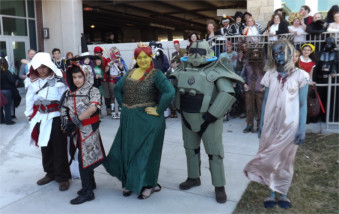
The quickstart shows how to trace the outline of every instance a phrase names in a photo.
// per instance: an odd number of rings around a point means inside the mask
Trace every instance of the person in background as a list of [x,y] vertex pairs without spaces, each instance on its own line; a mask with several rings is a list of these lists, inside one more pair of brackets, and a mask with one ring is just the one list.
[[187,53],[186,49],[184,49],[180,48],[180,42],[178,40],[174,40],[173,42],[175,50],[176,51],[172,53],[172,59],[173,59],[178,56],[179,58],[179,59],[184,56],[184,53],[185,55]]
[[269,26],[268,27],[269,41],[277,41],[278,39],[277,35],[282,34],[284,34],[289,33],[288,24],[286,21],[282,21],[282,19],[281,15],[277,14],[274,14],[272,17],[273,23]]
[[[180,64],[180,60],[179,56],[175,56],[171,61],[170,67],[166,73],[166,76],[172,84],[172,85],[174,84],[174,80],[172,79],[170,79],[170,75],[175,72],[178,67]],[[169,107],[171,113],[170,113],[169,117],[172,118],[177,118],[177,112],[175,100],[173,99],[170,106]]]
[[243,31],[243,30],[246,26],[245,25],[242,21],[242,16],[243,16],[242,12],[237,11],[234,16],[235,19],[235,23],[232,24],[229,29],[228,34],[230,36],[242,35]]
[[28,72],[28,65],[36,53],[37,52],[33,49],[29,49],[27,53],[28,59],[29,60],[24,59],[26,60],[21,60],[22,63],[19,71],[19,75],[18,75],[21,80],[25,80],[26,78],[26,76]]
[[339,31],[339,11],[334,14],[334,18],[335,22],[329,23],[329,25],[327,29],[327,32],[338,33]]
[[1,82],[0,87],[1,85],[1,92],[5,98],[6,100],[6,104],[2,105],[0,110],[1,118],[0,122],[1,124],[12,125],[16,123],[12,120],[11,111],[13,92],[12,92],[15,87],[15,82],[16,82],[14,77],[8,69],[8,64],[7,60],[3,57],[0,57],[0,62]]
[[220,22],[221,26],[220,31],[220,35],[225,36],[227,36],[231,26],[231,22],[234,22],[233,18],[229,16],[223,15],[223,16]]
[[310,24],[312,21],[312,16],[309,15],[309,14],[311,11],[310,7],[306,5],[304,5],[302,6],[301,7],[299,12],[303,15],[304,20],[303,21],[303,22],[306,25]]
[[305,33],[306,26],[303,22],[303,18],[301,13],[291,13],[289,17],[289,21],[292,25],[288,27],[290,33],[294,34],[294,44],[297,50],[300,50],[301,43],[304,43],[306,40],[306,31]]
[[74,56],[72,52],[67,52],[66,55],[65,62],[66,70],[72,63],[72,59]]
[[327,15],[324,21],[324,25],[326,28],[327,30],[328,25],[333,22],[335,22],[334,18],[334,14],[339,11],[339,5],[333,5],[327,13]]
[[320,37],[321,33],[322,33],[326,31],[326,27],[324,21],[322,19],[322,15],[319,13],[315,13],[313,17],[313,22],[306,26],[306,32],[312,35],[311,40],[316,40],[322,38]]
[[[260,23],[256,22],[254,22],[256,27],[258,30],[259,34],[263,34],[265,32],[266,28],[263,27]],[[249,18],[253,18],[251,13],[247,12],[245,12],[243,16],[243,21],[247,27],[247,19]]]
[[200,40],[200,38],[196,32],[192,32],[188,35],[188,39],[189,43],[186,48],[187,52],[188,51],[190,47],[193,43],[195,41]]
[[53,62],[57,67],[59,69],[64,73],[66,68],[65,63],[65,62],[61,56],[61,54],[60,49],[56,48],[55,47],[52,51],[53,58],[52,60]]

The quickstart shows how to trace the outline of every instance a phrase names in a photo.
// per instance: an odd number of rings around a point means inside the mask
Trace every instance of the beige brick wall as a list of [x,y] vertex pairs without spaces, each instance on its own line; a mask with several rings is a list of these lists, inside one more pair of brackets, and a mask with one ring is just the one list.
[[260,23],[262,26],[266,27],[266,26],[272,15],[274,11],[274,1],[272,0],[247,0],[247,11],[251,13],[255,21]]

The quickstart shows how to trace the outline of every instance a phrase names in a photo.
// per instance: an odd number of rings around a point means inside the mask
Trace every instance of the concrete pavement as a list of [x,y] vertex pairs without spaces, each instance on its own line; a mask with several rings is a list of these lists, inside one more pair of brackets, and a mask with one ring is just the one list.
[[[95,169],[95,175],[97,187],[94,191],[96,199],[80,205],[72,205],[68,202],[76,196],[76,192],[82,187],[79,179],[72,180],[69,191],[62,192],[58,191],[58,185],[55,181],[43,186],[37,186],[36,181],[44,176],[41,161],[41,153],[39,148],[29,145],[29,126],[23,114],[25,102],[23,98],[21,105],[17,110],[17,124],[10,126],[0,124],[0,149],[0,214],[28,213],[120,213],[232,213],[241,197],[249,182],[242,171],[247,162],[256,154],[258,147],[258,140],[257,135],[252,133],[245,134],[241,132],[246,124],[244,119],[233,118],[229,121],[224,122],[223,141],[225,156],[224,161],[226,176],[226,190],[228,198],[226,204],[219,204],[215,201],[214,190],[211,181],[208,163],[208,158],[204,150],[202,150],[201,179],[202,185],[187,191],[179,190],[178,185],[187,178],[185,152],[183,146],[180,118],[166,120],[167,127],[165,137],[159,178],[159,182],[162,186],[162,191],[153,194],[148,200],[139,200],[134,193],[129,198],[122,197],[121,182],[108,174],[102,166]],[[119,125],[119,121],[106,116],[102,121],[100,129],[106,153],[110,148]],[[323,124],[322,123],[308,125],[308,131],[319,132]]]

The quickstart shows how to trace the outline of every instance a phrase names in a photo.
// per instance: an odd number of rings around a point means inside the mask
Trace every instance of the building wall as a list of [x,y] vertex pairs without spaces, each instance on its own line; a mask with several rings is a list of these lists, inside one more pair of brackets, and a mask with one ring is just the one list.
[[81,41],[81,35],[83,32],[83,19],[82,0],[70,0],[64,1],[46,0],[42,0],[43,18],[43,28],[49,28],[49,39],[44,39],[44,51],[51,53],[53,48],[59,48],[63,56],[69,51],[73,52],[75,55],[80,53]]
[[247,11],[251,13],[255,21],[260,23],[263,27],[266,27],[268,22],[273,14],[274,10],[281,7],[281,0],[247,0]]

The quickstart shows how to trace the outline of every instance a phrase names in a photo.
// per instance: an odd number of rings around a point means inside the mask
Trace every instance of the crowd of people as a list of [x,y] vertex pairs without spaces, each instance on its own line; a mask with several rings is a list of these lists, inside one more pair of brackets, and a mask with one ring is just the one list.
[[[259,150],[255,158],[248,163],[243,172],[249,179],[270,187],[270,194],[264,201],[265,208],[272,208],[277,204],[282,208],[291,208],[291,202],[287,195],[293,176],[293,163],[298,146],[305,140],[305,122],[317,122],[317,114],[306,114],[315,111],[308,104],[311,90],[318,83],[327,83],[329,77],[335,79],[338,72],[338,51],[333,37],[327,37],[321,50],[316,55],[314,45],[306,42],[306,33],[317,34],[327,31],[332,33],[339,32],[339,6],[333,6],[324,22],[319,12],[311,18],[309,6],[303,5],[299,12],[290,14],[289,23],[285,19],[281,9],[276,10],[265,28],[255,21],[250,13],[236,12],[234,18],[225,15],[221,20],[221,30],[215,30],[216,26],[212,21],[208,22],[206,39],[201,41],[198,33],[193,32],[188,36],[189,45],[181,49],[179,40],[173,42],[175,50],[169,60],[160,43],[152,41],[147,45],[140,42],[134,52],[134,59],[128,68],[118,49],[114,46],[108,51],[98,46],[94,48],[94,56],[85,50],[79,56],[69,52],[62,58],[60,49],[54,47],[51,58],[49,53],[28,50],[28,60],[22,60],[19,76],[24,81],[27,92],[25,113],[30,123],[31,143],[41,148],[43,168],[47,175],[37,181],[37,185],[44,185],[54,180],[58,181],[60,192],[69,189],[71,176],[69,162],[78,162],[77,168],[81,180],[82,188],[77,192],[78,196],[69,202],[73,204],[79,204],[95,199],[93,191],[96,187],[94,168],[103,164],[107,172],[121,181],[123,189],[123,196],[128,197],[133,193],[137,194],[139,199],[146,199],[162,189],[158,179],[165,128],[165,117],[178,118],[177,112],[181,115],[183,138],[187,161],[187,179],[178,186],[182,191],[201,185],[200,174],[200,141],[202,141],[209,159],[212,183],[215,188],[216,201],[224,204],[227,200],[223,160],[222,129],[223,122],[231,117],[246,117],[246,126],[243,132],[258,133],[260,140]],[[9,70],[7,60],[2,56],[0,60],[1,78],[1,123],[14,124],[11,108],[18,106],[20,102],[15,87],[16,82]],[[106,157],[99,130],[100,120],[103,116],[103,103],[106,108],[106,115],[120,120],[120,125],[111,148]],[[232,40],[226,40],[223,47],[212,46],[207,42],[216,36],[246,35],[252,39],[238,39],[236,48]],[[258,42],[255,35],[267,33],[272,44],[267,51],[251,44]],[[317,92],[319,105],[326,109],[327,99],[339,101],[337,97],[327,97],[327,87],[321,87]],[[294,33],[294,42],[279,39],[278,34]],[[338,109],[332,109],[329,113],[338,122]],[[323,119],[326,112],[318,111]],[[281,194],[277,201],[276,193]]]

